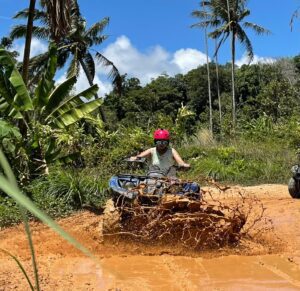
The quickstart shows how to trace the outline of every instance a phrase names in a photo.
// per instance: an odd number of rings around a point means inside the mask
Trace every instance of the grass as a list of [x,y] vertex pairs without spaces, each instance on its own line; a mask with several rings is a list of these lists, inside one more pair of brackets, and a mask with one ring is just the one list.
[[215,142],[203,145],[195,142],[185,146],[179,149],[184,159],[191,163],[192,167],[191,171],[184,176],[190,179],[196,179],[200,176],[212,176],[223,183],[228,183],[246,185],[252,185],[266,183],[286,183],[290,176],[290,168],[296,160],[296,156],[293,148],[281,141],[276,140],[248,141],[244,139],[240,139],[219,143]]

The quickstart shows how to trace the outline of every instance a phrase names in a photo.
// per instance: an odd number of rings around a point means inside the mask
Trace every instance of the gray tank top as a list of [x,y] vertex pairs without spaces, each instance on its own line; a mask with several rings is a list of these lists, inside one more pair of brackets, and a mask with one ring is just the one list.
[[170,146],[164,154],[159,154],[157,151],[156,147],[152,147],[154,148],[151,148],[151,162],[150,169],[153,168],[151,169],[157,168],[170,176],[175,176],[176,174],[176,170],[175,172],[171,170],[170,172],[170,168],[175,164],[174,161],[175,163],[173,156],[172,149]]

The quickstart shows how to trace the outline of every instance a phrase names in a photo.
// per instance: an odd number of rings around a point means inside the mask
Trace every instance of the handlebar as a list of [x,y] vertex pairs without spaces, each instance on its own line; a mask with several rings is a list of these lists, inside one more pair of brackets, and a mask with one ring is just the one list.
[[140,163],[144,163],[146,160],[146,158],[139,157],[138,156],[136,160],[132,160],[129,158],[124,159],[124,161],[134,163],[135,162]]

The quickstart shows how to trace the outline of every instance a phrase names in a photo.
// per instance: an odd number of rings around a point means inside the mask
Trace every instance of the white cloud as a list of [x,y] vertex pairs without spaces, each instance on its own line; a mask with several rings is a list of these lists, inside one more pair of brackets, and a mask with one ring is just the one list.
[[[260,63],[265,64],[271,64],[275,62],[276,60],[274,58],[268,57],[260,57],[256,55],[254,55],[254,57],[251,63],[252,64],[256,64]],[[242,59],[237,60],[236,63],[237,66],[240,67],[245,64],[249,64],[249,59],[247,55],[248,54],[244,54],[241,58]]]
[[[203,53],[195,49],[187,48],[189,49],[181,49],[175,52],[173,58],[172,63],[176,64],[180,69],[182,73],[186,73],[191,70],[197,67],[206,63],[206,54]],[[210,57],[209,60],[210,62]]]
[[[196,68],[206,62],[206,55],[195,49],[185,48],[187,49],[181,49],[172,54],[160,46],[158,45],[150,48],[144,53],[137,50],[126,36],[121,36],[113,43],[107,46],[103,53],[103,55],[114,63],[122,75],[126,73],[131,77],[138,77],[143,85],[149,82],[163,73],[166,73],[171,76],[180,73],[186,73],[190,70]],[[97,71],[100,72],[104,69],[97,66]]]
[[[30,58],[31,57],[33,57],[39,54],[46,52],[48,49],[48,47],[46,43],[36,38],[33,38],[31,44]],[[16,43],[11,50],[16,51],[20,54],[19,55],[17,58],[18,61],[23,61],[24,52],[25,44],[24,42],[20,43]]]
[[[114,63],[115,66],[117,67],[121,74],[127,73],[129,77],[135,77],[140,79],[142,86],[148,83],[152,80],[165,73],[171,76],[181,73],[184,74],[193,69],[206,63],[206,55],[202,52],[198,50],[190,48],[183,48],[178,50],[173,53],[169,52],[162,47],[158,45],[151,47],[144,52],[139,51],[131,42],[129,38],[125,36],[119,36],[115,42],[108,45],[102,52],[105,57]],[[110,71],[99,64],[97,64],[94,82],[99,85],[99,95],[103,96],[112,90],[111,82],[105,76]],[[31,52],[31,57],[47,51],[48,47],[44,42],[34,38],[32,41]],[[78,92],[89,87],[88,81],[83,73],[81,71],[75,90]],[[13,49],[21,53],[17,60],[22,61],[24,48],[24,42],[22,43],[16,43]],[[66,79],[65,73],[55,82],[59,83]]]

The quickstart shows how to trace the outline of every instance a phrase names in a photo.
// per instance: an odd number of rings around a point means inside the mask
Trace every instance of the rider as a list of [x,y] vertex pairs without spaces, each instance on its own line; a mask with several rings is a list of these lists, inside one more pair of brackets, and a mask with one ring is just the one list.
[[147,158],[151,158],[150,171],[156,169],[161,171],[166,174],[166,176],[172,177],[176,177],[176,171],[174,167],[175,162],[180,166],[186,168],[190,168],[190,165],[184,162],[176,150],[169,145],[170,137],[169,131],[165,129],[156,129],[153,136],[154,138],[154,142],[155,146],[142,152],[136,156],[131,157],[130,160],[134,161],[140,158],[146,157]]

